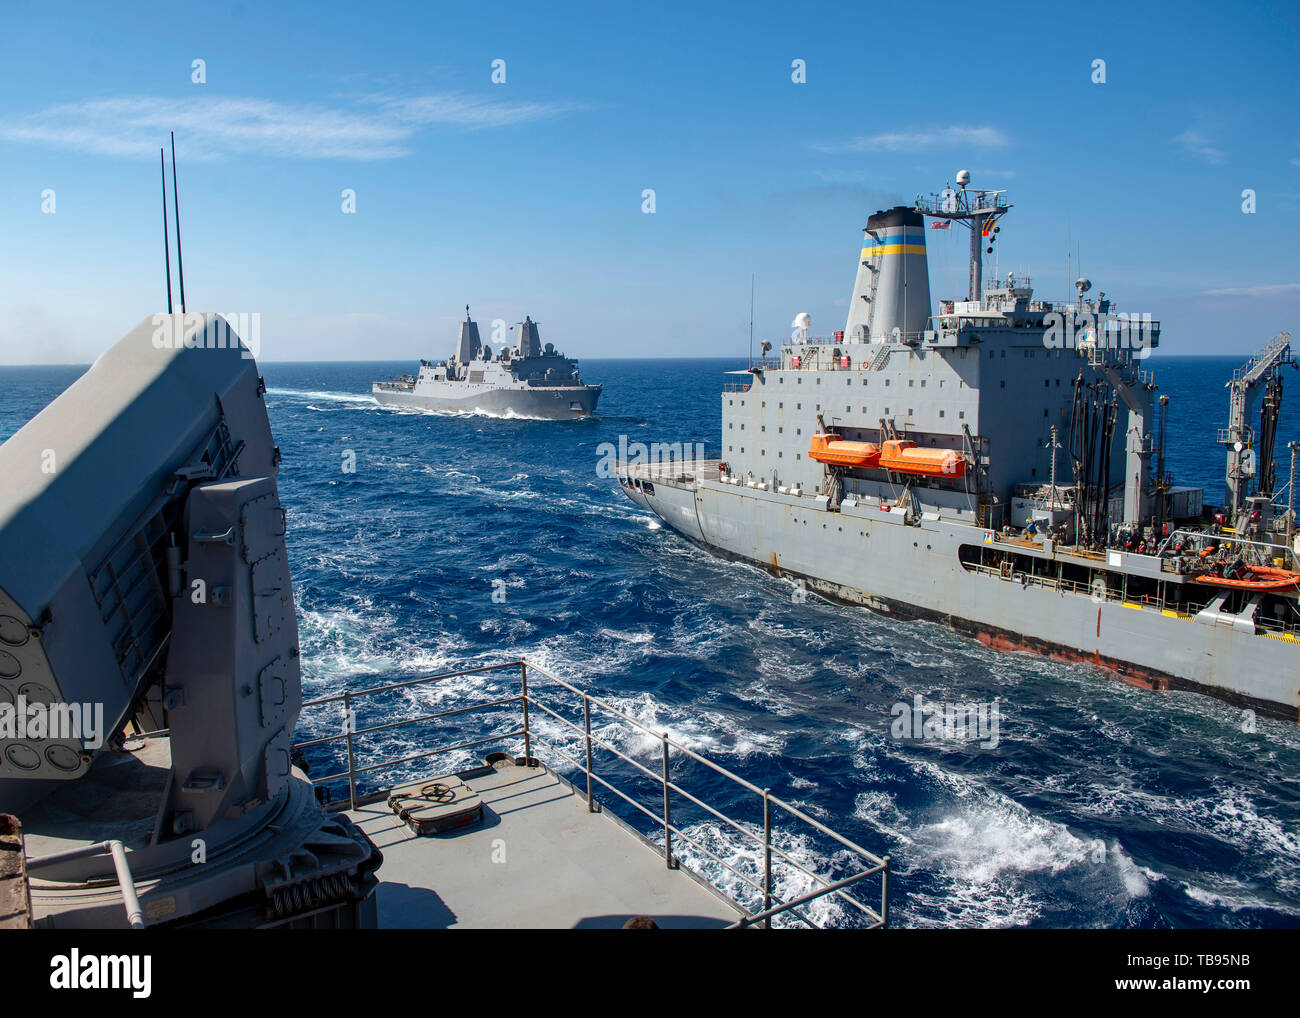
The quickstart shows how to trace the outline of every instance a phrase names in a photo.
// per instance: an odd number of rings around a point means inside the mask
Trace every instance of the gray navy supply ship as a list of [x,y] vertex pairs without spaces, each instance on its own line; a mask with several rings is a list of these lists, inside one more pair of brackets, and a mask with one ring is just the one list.
[[417,375],[372,383],[372,394],[379,403],[446,412],[480,412],[492,415],[548,419],[586,418],[594,414],[602,387],[582,383],[576,361],[556,352],[552,343],[541,344],[536,324],[528,316],[522,324],[519,345],[494,352],[480,340],[477,324],[470,318],[468,306],[453,358],[438,363],[422,361]]
[[[1205,508],[1202,490],[1173,484],[1163,453],[1168,404],[1142,359],[1159,342],[1159,321],[1121,314],[1103,292],[1091,299],[1091,282],[1079,278],[1073,304],[1036,298],[1029,279],[1014,277],[982,287],[983,255],[991,251],[1009,206],[1002,191],[973,190],[963,170],[956,187],[868,217],[845,329],[825,339],[808,337],[805,325],[774,357],[758,360],[722,393],[721,459],[680,463],[628,462],[618,472],[625,493],[679,532],[712,550],[758,563],[836,601],[864,605],[892,617],[941,620],[991,646],[1102,666],[1137,686],[1196,690],[1267,715],[1300,721],[1300,570],[1290,485],[1278,485],[1273,455],[1284,365],[1294,365],[1287,332],[1279,335],[1230,379],[1228,425],[1216,435],[1227,453],[1227,505]],[[926,250],[926,220],[970,229],[969,292],[931,308]]]

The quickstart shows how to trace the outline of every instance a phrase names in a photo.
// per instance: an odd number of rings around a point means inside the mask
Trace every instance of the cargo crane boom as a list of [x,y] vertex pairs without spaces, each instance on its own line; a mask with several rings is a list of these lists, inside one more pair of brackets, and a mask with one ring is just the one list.
[[1297,365],[1291,353],[1290,332],[1281,332],[1262,350],[1255,354],[1226,384],[1230,391],[1229,425],[1219,433],[1219,441],[1225,445],[1227,454],[1226,475],[1227,506],[1234,521],[1244,508],[1249,494],[1250,479],[1257,475],[1261,460],[1271,461],[1272,431],[1267,426],[1261,431],[1267,431],[1268,448],[1255,449],[1257,436],[1248,422],[1254,404],[1262,385],[1273,381],[1274,398],[1270,412],[1275,415],[1280,405],[1280,377],[1282,365]]

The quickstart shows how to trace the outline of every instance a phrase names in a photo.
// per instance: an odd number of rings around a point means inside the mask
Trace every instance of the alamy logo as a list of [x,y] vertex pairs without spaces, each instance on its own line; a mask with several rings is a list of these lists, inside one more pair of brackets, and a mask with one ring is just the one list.
[[68,955],[54,955],[51,960],[50,986],[54,989],[130,989],[133,997],[138,999],[149,998],[151,991],[151,955],[83,955],[74,947]]
[[21,693],[13,703],[0,703],[0,739],[29,740],[43,739],[80,741],[88,749],[98,749],[103,743],[103,703],[59,703],[29,702]]
[[627,435],[620,435],[617,446],[610,442],[599,443],[596,450],[599,458],[596,470],[598,478],[615,478],[619,476],[620,470],[645,465],[654,473],[677,464],[702,461],[706,458],[704,443],[658,443],[628,442]]
[[1150,313],[1136,314],[1116,313],[1103,315],[1050,312],[1044,316],[1045,331],[1043,341],[1048,349],[1123,349],[1146,352],[1154,346],[1153,320]]
[[999,744],[1000,710],[996,700],[991,703],[926,703],[918,693],[911,703],[900,701],[891,708],[891,735],[898,740],[933,741],[978,741],[982,748],[993,749]]
[[152,342],[155,349],[240,349],[243,359],[255,359],[260,357],[260,312],[248,313],[231,313],[208,321],[205,327],[199,328],[203,316],[192,313],[177,315],[154,314],[152,321],[154,328]]

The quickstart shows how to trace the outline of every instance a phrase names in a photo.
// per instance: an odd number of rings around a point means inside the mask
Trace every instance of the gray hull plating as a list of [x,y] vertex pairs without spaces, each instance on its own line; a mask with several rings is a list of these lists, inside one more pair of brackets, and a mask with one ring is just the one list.
[[965,569],[957,556],[961,545],[979,545],[986,533],[978,528],[942,519],[904,525],[902,515],[860,505],[830,513],[814,499],[732,486],[709,480],[681,483],[656,477],[649,488],[625,484],[626,494],[684,535],[712,550],[763,565],[783,575],[804,579],[808,588],[836,600],[864,605],[887,615],[937,618],[997,649],[1030,651],[1100,666],[1139,686],[1196,690],[1272,717],[1299,720],[1300,676],[1296,643],[1240,629],[1208,617],[1179,615],[1105,598]]

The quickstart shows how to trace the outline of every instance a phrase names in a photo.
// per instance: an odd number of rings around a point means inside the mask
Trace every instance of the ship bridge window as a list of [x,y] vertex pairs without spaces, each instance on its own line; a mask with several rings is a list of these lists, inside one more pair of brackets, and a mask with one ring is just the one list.
[[921,382],[921,386],[922,388],[926,387],[926,380],[922,379]]
[[908,383],[909,387],[914,387],[914,380],[909,378]]
[[939,416],[941,419],[945,417],[945,411],[942,409],[940,409],[939,414]]

